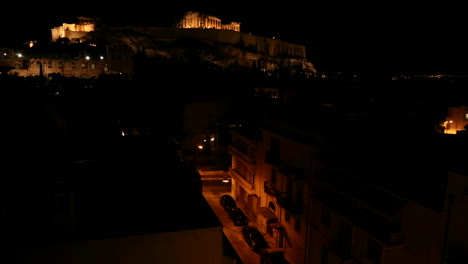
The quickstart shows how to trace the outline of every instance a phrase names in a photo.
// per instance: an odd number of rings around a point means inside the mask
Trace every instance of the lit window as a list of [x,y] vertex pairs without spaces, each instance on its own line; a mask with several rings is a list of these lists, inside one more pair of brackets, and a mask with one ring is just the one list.
[[464,115],[465,120],[468,120],[468,113],[465,113],[465,117]]

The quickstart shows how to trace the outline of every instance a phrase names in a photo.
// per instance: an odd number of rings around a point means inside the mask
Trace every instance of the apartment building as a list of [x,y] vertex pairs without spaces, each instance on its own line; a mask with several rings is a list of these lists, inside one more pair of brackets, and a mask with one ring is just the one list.
[[[462,234],[467,234],[462,222],[466,220],[467,173],[448,170],[441,151],[446,144],[454,148],[461,147],[458,143],[445,143],[437,136],[452,136],[440,134],[430,138],[425,137],[401,139],[396,133],[392,139],[388,134],[363,136],[351,131],[340,131],[311,117],[307,121],[309,126],[293,121],[298,120],[294,115],[284,114],[285,119],[263,120],[256,131],[255,137],[251,137],[252,133],[234,131],[230,153],[233,159],[230,174],[233,180],[233,195],[263,233],[275,241],[275,246],[283,250],[286,258],[290,263],[350,264],[437,263],[460,263],[452,260],[466,259],[467,241]],[[459,159],[458,165],[462,166],[463,161]],[[323,116],[321,120],[332,118]]]
[[466,131],[466,127],[468,124],[468,106],[452,106],[448,107],[447,115],[446,119],[443,124],[444,129],[444,133],[449,134],[453,134],[462,133]]
[[251,221],[255,223],[257,222],[258,215],[257,211],[261,203],[261,199],[262,187],[261,180],[257,175],[257,167],[258,161],[257,152],[257,148],[260,142],[260,135],[256,128],[248,128],[240,126],[231,128],[230,133],[232,137],[231,144],[228,148],[228,152],[231,156],[231,166],[228,171],[228,175],[232,180],[231,190],[232,196],[236,199],[238,206],[242,208]]

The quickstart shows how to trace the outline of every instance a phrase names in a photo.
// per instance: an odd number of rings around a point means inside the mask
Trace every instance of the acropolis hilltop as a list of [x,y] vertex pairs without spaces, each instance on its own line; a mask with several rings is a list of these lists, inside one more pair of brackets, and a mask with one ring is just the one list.
[[[240,32],[240,22],[231,22],[228,24],[223,24],[220,18],[211,15],[203,14],[197,11],[190,11],[185,13],[182,19],[177,24],[177,28],[193,29],[197,28],[206,29],[228,30]],[[85,17],[78,17],[78,23],[64,23],[60,26],[55,27],[51,29],[51,35],[52,33],[51,41],[54,42],[61,38],[68,38],[73,42],[77,42],[86,35],[86,34],[95,30],[96,26],[94,19]]]

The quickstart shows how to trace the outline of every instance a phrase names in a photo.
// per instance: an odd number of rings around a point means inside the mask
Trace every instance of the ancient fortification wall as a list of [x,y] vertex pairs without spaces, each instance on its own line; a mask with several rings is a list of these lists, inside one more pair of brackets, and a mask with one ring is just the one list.
[[133,31],[144,35],[156,41],[173,41],[178,39],[193,38],[210,44],[219,43],[238,45],[269,56],[276,57],[285,57],[306,58],[306,50],[305,46],[291,43],[275,39],[227,30],[206,29],[196,28],[191,29],[177,28],[141,27],[121,27],[119,28],[114,28],[113,30],[124,32],[129,32]]
[[73,24],[63,23],[63,25],[51,29],[51,41],[54,42],[58,39],[61,38],[68,38],[71,40],[76,38],[79,39],[83,37],[89,32],[91,32],[95,30],[95,24],[93,23],[87,22],[83,22],[83,24]]

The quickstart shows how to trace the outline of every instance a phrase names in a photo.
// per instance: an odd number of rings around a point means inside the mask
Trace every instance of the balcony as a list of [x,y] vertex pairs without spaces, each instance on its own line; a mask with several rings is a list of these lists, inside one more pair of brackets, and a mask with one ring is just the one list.
[[366,208],[359,207],[350,200],[339,194],[328,190],[320,189],[315,189],[313,193],[313,197],[321,202],[347,219],[352,223],[373,236],[385,245],[390,246],[398,245],[404,242],[404,238],[403,233],[400,226],[396,223],[390,222],[384,217]]
[[234,146],[229,146],[228,153],[233,156],[235,156],[243,160],[251,166],[257,165],[256,164],[256,162],[255,157],[247,155],[238,149]]
[[255,185],[254,180],[253,178],[247,179],[246,179],[241,175],[234,169],[230,168],[228,171],[228,175],[232,178],[234,179],[246,190],[252,191],[255,190]]
[[305,173],[303,168],[298,168],[293,166],[289,164],[285,161],[280,161],[278,164],[278,171],[290,179],[295,180],[303,180],[305,177]]
[[281,195],[280,191],[276,189],[275,188],[271,182],[264,181],[264,192],[272,196],[277,197]]
[[277,204],[289,212],[293,214],[297,214],[301,211],[299,206],[293,204],[292,200],[284,196],[280,191],[275,188],[271,182],[264,181],[264,192],[270,195],[275,197],[276,199]]
[[299,206],[295,205],[291,199],[287,198],[284,196],[280,195],[279,197],[278,195],[276,201],[279,206],[283,208],[290,213],[294,214],[298,214],[301,212],[301,208]]

